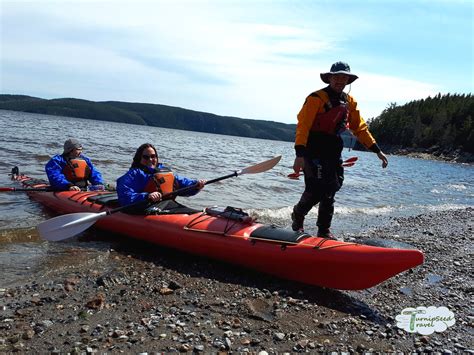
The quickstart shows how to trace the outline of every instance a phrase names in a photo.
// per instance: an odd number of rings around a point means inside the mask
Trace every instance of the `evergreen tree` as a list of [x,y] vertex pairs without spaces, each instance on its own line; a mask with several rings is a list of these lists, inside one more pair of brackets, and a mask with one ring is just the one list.
[[438,146],[447,151],[457,149],[470,153],[474,153],[474,123],[472,117],[474,117],[474,97],[470,94],[448,94],[444,95],[438,94],[433,98],[429,97],[425,99],[410,102],[402,106],[391,103],[381,114],[369,123],[369,128],[380,144],[405,148],[430,148]]

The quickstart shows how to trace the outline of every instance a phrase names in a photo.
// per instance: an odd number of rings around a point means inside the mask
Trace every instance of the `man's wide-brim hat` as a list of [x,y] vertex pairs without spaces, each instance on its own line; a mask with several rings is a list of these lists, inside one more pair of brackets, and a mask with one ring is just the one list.
[[350,84],[355,81],[358,77],[357,75],[351,73],[350,71],[350,67],[347,63],[341,62],[335,62],[331,67],[330,71],[325,73],[320,73],[321,80],[325,83],[329,84],[330,82],[329,80],[331,75],[340,74],[344,74],[349,76],[348,84]]

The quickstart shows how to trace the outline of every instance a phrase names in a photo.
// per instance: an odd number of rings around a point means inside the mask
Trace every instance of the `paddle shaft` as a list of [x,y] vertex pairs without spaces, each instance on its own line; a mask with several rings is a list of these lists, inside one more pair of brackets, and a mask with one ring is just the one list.
[[[352,157],[342,161],[344,162],[340,165],[343,167],[350,167],[355,165],[355,163],[358,159],[358,157]],[[303,171],[299,171],[301,172],[295,172],[288,174],[288,176],[287,177],[291,179],[298,180],[300,175],[303,175]]]
[[[151,201],[145,200],[132,204],[115,208],[107,211],[107,215],[109,215],[120,211],[126,208],[137,207],[141,206],[145,206]],[[162,195],[162,200],[179,194],[188,191],[198,188],[198,184],[193,185],[189,186]],[[235,171],[233,173],[207,181],[206,180],[205,185],[211,184],[219,181],[233,177],[237,177],[239,172]]]
[[45,192],[54,191],[48,188],[23,188],[5,187],[0,187],[0,192],[31,192],[29,191],[36,192]]

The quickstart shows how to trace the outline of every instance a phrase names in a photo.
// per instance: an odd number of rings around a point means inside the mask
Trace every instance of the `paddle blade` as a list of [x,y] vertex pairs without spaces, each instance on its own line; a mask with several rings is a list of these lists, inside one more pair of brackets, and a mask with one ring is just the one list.
[[345,160],[344,159],[344,163],[355,163],[358,159],[358,157],[353,157],[349,158]]
[[288,174],[287,177],[294,180],[299,180],[300,173],[293,172],[293,173]]
[[15,191],[15,188],[7,187],[0,187],[0,192],[8,192]]
[[95,213],[89,213],[85,212],[83,213],[76,213],[58,216],[41,223],[37,227],[40,237],[45,240],[52,241],[58,241],[70,238],[84,231],[94,224],[99,219],[107,215],[107,212]]
[[260,173],[271,169],[281,160],[281,156],[277,156],[271,159],[257,164],[249,167],[245,168],[238,172],[238,175],[247,174],[251,174]]

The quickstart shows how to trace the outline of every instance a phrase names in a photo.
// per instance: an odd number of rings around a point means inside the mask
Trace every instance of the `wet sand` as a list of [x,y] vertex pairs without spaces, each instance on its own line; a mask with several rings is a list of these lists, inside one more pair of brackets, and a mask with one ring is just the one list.
[[[256,353],[337,351],[380,352],[407,351],[453,353],[474,353],[474,296],[473,270],[474,208],[393,219],[389,227],[368,231],[362,235],[343,235],[344,240],[374,239],[409,244],[425,252],[425,264],[370,289],[361,291],[340,291],[309,286],[283,280],[238,267],[150,245],[109,236],[105,243],[109,247],[93,249],[86,237],[66,247],[67,253],[39,274],[32,273],[9,288],[0,289],[0,352],[16,351],[36,353],[151,352],[249,352]],[[444,306],[454,313],[456,323],[443,332],[425,336],[407,332],[397,327],[395,318],[405,307]]]

